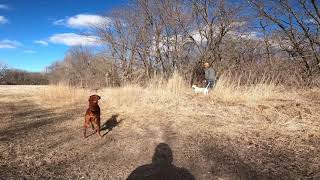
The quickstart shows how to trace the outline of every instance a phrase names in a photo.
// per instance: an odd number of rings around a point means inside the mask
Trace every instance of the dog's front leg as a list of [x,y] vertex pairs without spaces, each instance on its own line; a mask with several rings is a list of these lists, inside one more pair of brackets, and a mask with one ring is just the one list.
[[86,116],[85,117],[84,128],[83,137],[86,138],[87,137],[86,134],[86,130],[88,127],[89,122],[90,124],[90,117]]

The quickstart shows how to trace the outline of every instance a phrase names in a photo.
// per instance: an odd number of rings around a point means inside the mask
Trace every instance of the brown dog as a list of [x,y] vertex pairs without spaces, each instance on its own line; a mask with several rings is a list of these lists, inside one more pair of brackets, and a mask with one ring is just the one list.
[[102,137],[100,133],[100,108],[98,104],[98,100],[102,99],[101,98],[100,96],[96,95],[91,95],[89,98],[89,107],[86,112],[85,116],[84,129],[84,138],[86,138],[86,130],[91,123],[92,130],[93,128],[94,130],[94,123],[96,127],[96,131],[100,137]]

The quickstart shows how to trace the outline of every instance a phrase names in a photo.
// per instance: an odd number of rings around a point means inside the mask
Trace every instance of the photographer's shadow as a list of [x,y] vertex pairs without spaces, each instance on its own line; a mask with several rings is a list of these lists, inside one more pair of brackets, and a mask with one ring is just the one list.
[[137,168],[128,176],[127,180],[195,180],[195,178],[187,169],[183,168],[176,167],[176,166],[172,164],[173,160],[173,156],[172,151],[168,144],[162,143],[161,143],[157,145],[157,146],[154,153],[151,164],[143,165]]
[[118,118],[119,114],[115,114],[111,116],[102,126],[100,130],[102,131],[107,130],[109,130],[104,134],[102,135],[104,136],[110,132],[111,130],[112,132],[112,129],[118,126],[123,120],[124,119],[120,119],[118,122]]

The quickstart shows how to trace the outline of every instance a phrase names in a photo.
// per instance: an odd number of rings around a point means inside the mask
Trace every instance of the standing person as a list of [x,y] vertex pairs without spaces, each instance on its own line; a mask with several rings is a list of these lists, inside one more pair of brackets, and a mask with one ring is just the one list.
[[211,67],[210,67],[209,63],[205,62],[204,65],[205,77],[206,87],[209,86],[207,87],[211,88],[215,85],[216,75],[214,69]]

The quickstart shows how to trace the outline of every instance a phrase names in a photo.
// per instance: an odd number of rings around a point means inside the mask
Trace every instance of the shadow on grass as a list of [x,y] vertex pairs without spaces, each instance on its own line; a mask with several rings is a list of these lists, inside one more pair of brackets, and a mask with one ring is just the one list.
[[173,156],[172,151],[168,144],[163,143],[159,143],[155,149],[154,155],[153,155],[151,164],[143,165],[137,168],[128,176],[127,180],[195,180],[195,178],[187,169],[183,168],[176,167],[176,166],[172,164],[173,160]]
[[101,131],[108,130],[105,134],[101,135],[104,136],[109,133],[109,132],[113,130],[113,128],[117,127],[124,119],[122,119],[118,120],[119,114],[113,114],[101,127]]

